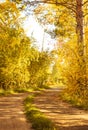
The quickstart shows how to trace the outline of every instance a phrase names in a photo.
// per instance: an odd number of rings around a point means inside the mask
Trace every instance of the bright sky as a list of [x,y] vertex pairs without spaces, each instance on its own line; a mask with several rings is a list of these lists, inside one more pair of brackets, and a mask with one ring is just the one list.
[[54,46],[54,44],[57,42],[53,39],[50,38],[52,37],[48,34],[44,32],[44,28],[41,26],[40,25],[35,19],[35,17],[31,15],[32,16],[29,16],[26,20],[24,24],[24,28],[27,35],[28,36],[33,36],[36,40],[36,44],[39,48],[41,50],[43,46],[43,50],[48,50],[46,49],[52,50]]
[[3,2],[7,1],[5,0],[0,0],[0,3]]
[[[36,40],[36,47],[37,45],[39,49],[42,50],[43,47],[43,50],[52,50],[55,46],[56,41],[53,39],[50,38],[52,37],[48,34],[44,32],[44,28],[41,26],[40,25],[35,19],[36,18],[32,15],[31,15],[25,20],[24,25],[24,27],[23,27],[28,37],[29,36],[30,37],[31,36],[35,38]],[[0,2],[4,2],[6,0],[0,0]],[[23,13],[22,16],[24,15]]]

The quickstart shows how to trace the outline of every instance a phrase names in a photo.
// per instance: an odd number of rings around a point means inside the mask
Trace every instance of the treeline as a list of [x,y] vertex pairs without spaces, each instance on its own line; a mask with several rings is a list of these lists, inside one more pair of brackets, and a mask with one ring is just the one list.
[[45,84],[46,79],[47,79],[49,67],[50,65],[51,56],[49,52],[42,52],[38,51],[38,49],[32,45],[31,38],[27,37],[24,32],[24,31],[21,27],[21,20],[23,20],[19,17],[20,15],[20,13],[16,6],[16,4],[12,2],[3,2],[5,3],[0,3],[0,88],[6,90],[10,88],[12,89],[23,88],[28,87],[26,88],[33,87],[40,87]]

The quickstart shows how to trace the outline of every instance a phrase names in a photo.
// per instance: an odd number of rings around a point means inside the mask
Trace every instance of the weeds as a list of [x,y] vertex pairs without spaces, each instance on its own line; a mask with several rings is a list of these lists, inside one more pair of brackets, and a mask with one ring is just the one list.
[[32,103],[34,97],[32,96],[28,96],[25,100],[24,102],[25,106],[25,112],[28,120],[31,121],[32,125],[32,128],[36,130],[56,130],[55,126],[50,119],[49,119],[41,112],[40,111],[40,110],[35,107]]

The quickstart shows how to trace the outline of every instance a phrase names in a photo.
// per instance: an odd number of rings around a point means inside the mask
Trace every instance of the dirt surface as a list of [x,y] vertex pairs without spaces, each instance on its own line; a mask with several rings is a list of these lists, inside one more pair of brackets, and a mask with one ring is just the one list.
[[0,97],[0,130],[32,130],[31,128],[31,124],[27,123],[27,120],[26,119],[23,110],[24,112],[23,101],[25,97],[26,99],[27,94],[15,94],[17,95],[13,95]]
[[37,95],[34,101],[35,106],[40,109],[43,113],[47,115],[47,117],[51,119],[57,126],[57,130],[88,130],[88,111],[81,110],[77,108],[73,107],[69,104],[65,102],[61,101],[60,97],[59,96],[60,90],[56,88],[57,89],[52,89],[46,90],[40,94]]

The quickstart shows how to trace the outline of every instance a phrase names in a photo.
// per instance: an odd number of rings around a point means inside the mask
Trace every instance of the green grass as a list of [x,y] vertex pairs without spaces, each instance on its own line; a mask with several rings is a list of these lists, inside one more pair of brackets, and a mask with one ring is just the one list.
[[32,92],[35,91],[42,91],[51,87],[43,85],[42,87],[33,87],[25,88],[27,87],[19,88],[20,87],[12,89],[8,88],[7,90],[1,89],[0,90],[0,96],[5,95],[13,94],[18,93]]
[[19,93],[31,92],[35,91],[33,89],[29,88],[30,89],[24,88],[18,88],[14,89],[10,89],[4,90],[5,89],[0,89],[0,96],[1,96],[4,95],[2,96],[7,95]]
[[32,128],[36,130],[56,130],[55,126],[50,119],[49,119],[41,112],[40,111],[39,109],[38,109],[32,104],[34,96],[33,98],[33,96],[29,96],[25,99],[24,103],[25,107],[25,111],[27,118],[32,124]]
[[0,96],[4,95],[15,94],[14,90],[10,89],[6,90],[2,89],[0,89]]
[[41,91],[47,89],[51,88],[49,87],[51,86],[43,85],[39,87],[33,87],[33,90],[36,91]]
[[13,90],[18,93],[30,92],[35,91],[31,88],[17,88]]
[[61,96],[62,100],[63,100],[71,104],[73,104],[71,105],[80,109],[88,110],[88,100],[82,99],[82,98],[77,96],[77,95],[74,94],[74,96],[70,96],[68,93],[64,92],[62,92]]

